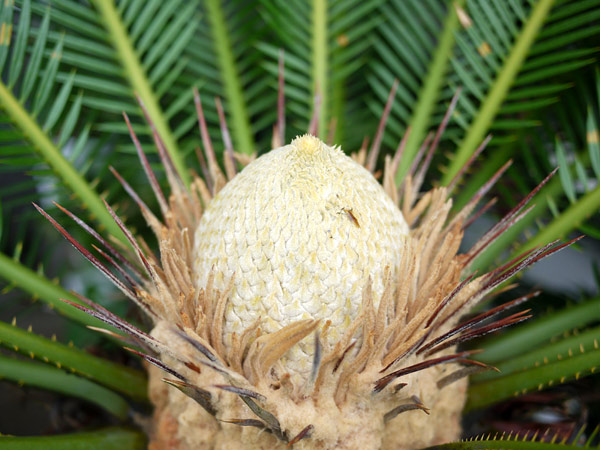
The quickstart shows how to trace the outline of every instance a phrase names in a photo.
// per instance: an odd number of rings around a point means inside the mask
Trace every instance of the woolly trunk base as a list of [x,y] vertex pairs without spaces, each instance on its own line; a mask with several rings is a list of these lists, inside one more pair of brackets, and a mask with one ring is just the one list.
[[[374,450],[379,449],[412,450],[456,440],[461,436],[460,418],[466,394],[467,380],[463,378],[439,390],[437,381],[456,370],[457,366],[449,364],[433,367],[427,370],[409,375],[403,380],[408,383],[382,402],[372,402],[367,396],[384,394],[365,394],[361,386],[364,377],[372,378],[372,374],[361,374],[348,381],[348,395],[339,407],[333,400],[322,396],[316,401],[310,397],[293,404],[284,400],[285,389],[274,389],[268,394],[267,407],[279,420],[283,431],[294,436],[309,423],[313,425],[309,438],[294,443],[294,449],[353,449]],[[191,398],[164,383],[165,373],[155,367],[149,367],[149,396],[155,407],[150,446],[150,450],[247,449],[287,449],[288,445],[266,430],[227,422],[252,419],[256,417],[237,395],[213,387],[227,383],[223,376],[205,366],[197,373],[175,363],[176,370],[187,375],[195,384],[209,391],[217,408],[216,419]],[[385,423],[384,416],[390,405],[404,399],[418,398],[427,408],[407,410]],[[153,336],[174,345],[177,340],[166,327],[160,325],[152,332]]]

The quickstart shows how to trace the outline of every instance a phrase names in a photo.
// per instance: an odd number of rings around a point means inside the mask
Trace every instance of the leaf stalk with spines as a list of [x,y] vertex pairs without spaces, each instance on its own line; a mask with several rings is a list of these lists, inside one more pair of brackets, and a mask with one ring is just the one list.
[[484,439],[483,437],[471,438],[467,441],[445,444],[427,448],[422,450],[576,450],[582,448],[578,445],[572,445],[564,444],[564,441],[560,443],[554,443],[556,437],[550,442],[541,442],[536,440],[535,436],[529,437],[531,433],[522,436],[502,433],[502,436],[488,436]]
[[593,374],[600,364],[600,349],[593,349],[587,352],[574,356],[568,356],[564,359],[520,372],[516,372],[502,377],[470,386],[468,399],[465,407],[467,411],[487,406],[513,396],[522,395],[533,390],[538,391],[555,384],[561,384],[568,380],[578,379],[582,376]]
[[484,362],[493,364],[510,359],[524,352],[533,350],[552,338],[574,328],[581,328],[595,321],[600,319],[600,298],[595,298],[577,305],[571,306],[537,319],[501,335],[485,340],[481,344],[486,350],[478,359]]
[[138,400],[143,400],[147,398],[147,385],[145,375],[141,372],[92,355],[71,345],[66,345],[37,335],[31,331],[27,331],[0,321],[0,344],[11,349],[16,349],[20,352],[47,362],[53,363],[78,374]]
[[519,356],[512,357],[494,365],[501,372],[490,371],[478,374],[471,378],[471,382],[474,383],[495,379],[509,374],[552,362],[557,359],[562,359],[562,355],[573,353],[580,354],[595,348],[599,345],[600,328],[596,327],[585,331],[576,333],[552,343],[525,353]]
[[0,450],[29,450],[33,448],[42,448],[46,450],[77,450],[81,449],[92,450],[143,450],[146,446],[146,436],[140,431],[124,427],[108,427],[100,430],[93,431],[54,435],[52,436],[33,436],[29,437],[13,436],[0,436]]
[[5,279],[8,283],[13,283],[20,288],[43,301],[63,315],[83,325],[100,326],[104,326],[101,322],[78,310],[72,307],[60,300],[62,298],[68,299],[74,303],[81,304],[80,300],[75,296],[50,280],[28,268],[4,254],[0,252],[0,276]]
[[59,368],[31,361],[16,359],[5,356],[0,356],[0,365],[2,377],[12,381],[46,389],[82,399],[93,403],[109,412],[122,420],[129,414],[130,406],[123,398],[111,390],[82,377],[67,373]]

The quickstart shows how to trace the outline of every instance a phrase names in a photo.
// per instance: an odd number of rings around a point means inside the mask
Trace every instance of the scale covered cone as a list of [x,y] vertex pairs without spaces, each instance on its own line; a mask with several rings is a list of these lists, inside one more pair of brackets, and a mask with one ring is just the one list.
[[[249,165],[219,192],[202,216],[195,234],[195,272],[197,287],[204,288],[210,273],[214,272],[216,289],[224,290],[230,278],[234,276],[234,285],[225,312],[225,342],[230,344],[231,332],[240,333],[260,317],[263,330],[273,332],[302,319],[319,319],[331,321],[330,341],[337,341],[358,313],[364,287],[371,279],[376,306],[383,290],[383,274],[386,267],[397,270],[409,229],[401,213],[371,174],[337,148],[330,147],[312,135],[304,135],[293,140],[291,144],[271,151]],[[282,361],[288,371],[305,375],[310,371],[314,344],[306,339],[289,351]]]

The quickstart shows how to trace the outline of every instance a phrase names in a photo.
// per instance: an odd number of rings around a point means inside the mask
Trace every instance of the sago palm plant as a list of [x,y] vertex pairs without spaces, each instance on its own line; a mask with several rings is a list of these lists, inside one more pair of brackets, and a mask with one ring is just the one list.
[[[0,105],[2,244],[0,275],[5,281],[0,327],[2,394],[7,400],[0,417],[0,448],[286,448],[567,448],[597,444],[599,339],[600,302],[593,261],[598,259],[600,191],[600,75],[595,64],[600,27],[600,4],[595,0],[348,0],[312,1],[6,0],[0,9]],[[539,275],[509,282],[512,275],[571,244],[569,252],[551,257],[561,269],[538,263]],[[28,423],[28,399],[44,419],[41,426]],[[92,263],[82,262],[60,234]],[[57,313],[64,317],[39,331]]]

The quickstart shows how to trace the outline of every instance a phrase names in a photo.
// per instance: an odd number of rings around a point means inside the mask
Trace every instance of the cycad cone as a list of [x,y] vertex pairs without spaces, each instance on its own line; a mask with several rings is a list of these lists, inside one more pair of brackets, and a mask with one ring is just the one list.
[[[215,275],[215,288],[223,290],[233,275],[234,285],[225,314],[225,345],[230,344],[231,332],[241,333],[260,317],[263,331],[274,332],[293,322],[304,319],[318,319],[331,322],[330,341],[335,342],[358,314],[364,287],[371,279],[376,306],[383,290],[383,274],[386,266],[393,270],[398,266],[409,229],[400,211],[369,172],[344,154],[340,149],[327,146],[316,137],[305,135],[292,140],[291,144],[272,151],[248,166],[213,199],[197,227],[195,239],[195,270],[197,287],[204,288],[211,270]],[[314,345],[310,337],[292,348],[283,359],[283,364],[297,379],[310,371]]]
[[[189,322],[194,313],[180,295],[174,304],[183,311],[172,320],[159,320],[151,334],[170,348],[160,357],[194,385],[209,391],[214,418],[191,398],[161,382],[165,374],[155,368],[150,369],[150,396],[156,408],[150,449],[288,449],[287,441],[307,430],[306,437],[293,445],[299,449],[412,450],[458,438],[466,385],[464,379],[441,391],[436,383],[455,369],[444,365],[404,376],[402,382],[375,393],[375,382],[382,377],[382,369],[399,357],[389,355],[414,345],[424,331],[413,324],[421,324],[459,280],[460,265],[453,259],[460,241],[460,230],[443,238],[438,237],[450,206],[443,192],[424,199],[436,203],[421,225],[429,231],[410,230],[399,208],[369,172],[342,152],[309,135],[296,138],[291,144],[271,151],[253,162],[231,180],[208,203],[195,230],[191,255],[182,254],[181,261],[190,261],[194,288],[188,293],[190,304],[202,305],[196,323]],[[217,370],[193,366],[206,357],[181,339],[182,332],[200,335],[219,357]],[[225,383],[251,390],[269,416],[259,416],[239,396],[221,389]],[[423,402],[432,413],[411,409],[391,421],[385,418],[390,411]],[[432,246],[443,245],[444,270],[427,270],[430,259],[439,260]],[[315,376],[313,361],[319,361],[314,333],[320,333],[323,359]],[[423,360],[412,353],[402,359],[403,368]],[[269,430],[239,425],[241,419],[244,425],[277,421]],[[165,253],[174,247],[165,240]],[[277,345],[288,350],[279,355]],[[278,428],[287,437],[275,436]],[[175,360],[172,351],[184,357]],[[395,344],[385,347],[393,337]],[[411,296],[410,303],[400,301]]]

